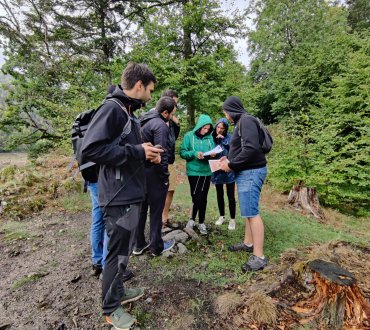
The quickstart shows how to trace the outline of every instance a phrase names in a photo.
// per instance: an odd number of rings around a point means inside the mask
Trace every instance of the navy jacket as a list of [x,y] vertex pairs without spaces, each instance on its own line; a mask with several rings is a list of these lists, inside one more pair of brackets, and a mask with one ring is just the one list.
[[[220,118],[222,119],[218,120],[212,133],[212,135],[216,144],[221,146],[223,150],[220,154],[217,155],[217,159],[218,159],[224,156],[228,156],[230,145],[231,134],[227,133],[225,137],[222,139],[216,139],[217,133],[216,134],[217,127],[221,122],[225,125],[226,129],[226,133],[228,130],[229,124],[226,118]],[[227,184],[232,183],[235,181],[235,177],[234,172],[225,172],[221,170],[214,172],[211,179],[213,184]]]
[[[144,105],[140,100],[132,99],[125,95],[120,87],[116,86],[115,90],[108,95],[106,99],[114,98],[119,100],[123,104],[127,111],[123,110],[121,106],[113,102],[106,102],[97,112],[93,118],[86,133],[82,149],[82,153],[87,159],[100,165],[100,169],[98,181],[99,191],[99,206],[104,207],[109,201],[111,206],[118,206],[141,202],[145,199],[145,178],[144,167],[145,155],[140,134],[140,123],[133,112]],[[125,125],[129,119],[131,122],[131,131],[127,136],[122,133]],[[121,188],[121,192],[117,193]]]

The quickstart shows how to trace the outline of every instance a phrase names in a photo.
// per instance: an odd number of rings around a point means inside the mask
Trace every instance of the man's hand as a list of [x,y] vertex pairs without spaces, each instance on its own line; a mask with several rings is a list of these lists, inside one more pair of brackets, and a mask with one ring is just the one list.
[[146,142],[148,143],[143,143],[142,146],[144,150],[146,159],[147,160],[151,161],[153,163],[158,164],[161,162],[161,158],[160,153],[164,152],[163,151],[163,149],[154,147],[150,142]]
[[228,167],[229,161],[226,156],[224,156],[220,158],[220,164],[221,162],[220,169],[226,172],[231,172],[231,170],[229,166]]
[[177,125],[179,125],[179,119],[174,115],[173,115],[171,120]]
[[197,158],[202,160],[203,158],[204,160],[203,152],[199,152],[198,151]]

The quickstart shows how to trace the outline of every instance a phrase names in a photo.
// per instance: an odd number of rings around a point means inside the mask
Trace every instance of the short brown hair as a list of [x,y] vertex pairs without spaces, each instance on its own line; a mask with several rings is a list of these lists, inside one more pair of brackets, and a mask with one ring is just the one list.
[[154,75],[151,71],[146,64],[131,62],[126,66],[123,72],[121,78],[121,87],[125,90],[129,90],[133,88],[137,81],[142,81],[145,88],[151,83],[149,82],[158,83]]
[[169,114],[170,113],[174,110],[174,109],[176,106],[176,102],[172,99],[174,98],[167,96],[163,96],[165,97],[161,97],[157,103],[155,109],[160,113],[161,113],[167,110]]
[[174,90],[169,89],[165,91],[164,91],[161,96],[162,97],[167,96],[172,98],[174,97],[178,98],[178,93]]

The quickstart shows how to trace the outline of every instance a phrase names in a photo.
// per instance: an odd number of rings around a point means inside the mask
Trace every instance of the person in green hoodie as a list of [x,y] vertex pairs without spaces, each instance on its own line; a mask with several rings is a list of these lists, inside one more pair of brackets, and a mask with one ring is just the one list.
[[180,157],[186,160],[186,174],[188,177],[192,201],[193,203],[191,219],[187,223],[187,228],[193,228],[195,224],[195,220],[198,213],[199,213],[199,223],[198,227],[201,235],[207,235],[207,230],[204,223],[207,204],[207,197],[210,185],[211,177],[212,173],[209,166],[208,159],[217,155],[204,156],[203,154],[213,149],[215,145],[213,138],[211,134],[213,129],[212,121],[209,115],[201,114],[193,130],[186,133],[183,140],[180,150]]

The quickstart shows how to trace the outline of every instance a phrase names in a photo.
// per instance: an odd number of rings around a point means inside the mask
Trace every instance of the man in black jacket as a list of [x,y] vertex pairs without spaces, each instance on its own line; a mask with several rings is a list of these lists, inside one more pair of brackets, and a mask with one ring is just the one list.
[[145,197],[145,179],[144,160],[159,164],[162,150],[154,147],[149,143],[142,143],[140,132],[140,124],[133,112],[144,106],[150,99],[157,79],[145,64],[130,63],[123,72],[121,80],[122,89],[119,85],[106,99],[105,103],[97,112],[89,126],[85,136],[82,150],[83,156],[87,159],[100,165],[98,184],[99,190],[99,206],[103,208],[105,225],[109,239],[106,263],[103,273],[102,294],[102,309],[108,323],[112,324],[117,329],[129,329],[137,320],[124,310],[120,304],[139,299],[143,294],[143,289],[128,289],[123,287],[123,277],[131,254],[142,203]]
[[[165,205],[163,209],[162,217],[162,221],[164,226],[172,224],[172,220],[168,218],[170,208],[172,203],[175,191],[177,175],[175,167],[175,151],[176,141],[179,135],[180,131],[180,126],[179,119],[173,114],[172,119],[168,121],[169,131],[169,136],[167,145],[168,163],[168,170],[170,175],[169,182],[168,190],[166,198]],[[169,89],[162,93],[161,97],[167,96],[172,98],[176,103],[176,108],[179,101],[179,97],[176,91]]]
[[[149,246],[153,256],[157,256],[170,249],[174,246],[175,242],[171,241],[164,242],[161,236],[162,222],[162,213],[168,189],[169,176],[168,167],[168,155],[167,148],[169,133],[169,128],[167,124],[171,119],[176,107],[176,102],[170,97],[162,97],[157,103],[155,109],[148,112],[141,117],[141,132],[143,141],[149,142],[153,145],[161,145],[164,151],[161,155],[161,164],[156,164],[146,161],[145,166],[145,171],[147,183],[147,194],[146,199],[142,205],[138,229],[136,235],[136,245],[133,254],[138,255],[142,254]],[[145,226],[147,217],[148,205],[150,208],[150,243],[145,242]]]
[[262,219],[259,213],[259,205],[260,193],[267,174],[266,159],[261,147],[263,139],[257,119],[246,112],[239,98],[235,96],[231,96],[224,102],[223,106],[224,114],[228,120],[236,125],[230,141],[230,149],[227,160],[226,157],[221,158],[221,169],[227,172],[234,171],[237,185],[241,216],[245,218],[245,234],[244,241],[229,247],[230,251],[238,251],[253,252],[247,263],[241,267],[244,272],[261,270],[266,266],[268,261],[263,254],[264,232],[264,227]]

